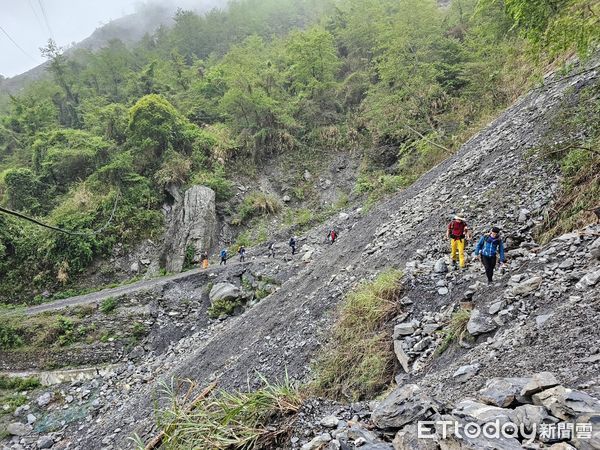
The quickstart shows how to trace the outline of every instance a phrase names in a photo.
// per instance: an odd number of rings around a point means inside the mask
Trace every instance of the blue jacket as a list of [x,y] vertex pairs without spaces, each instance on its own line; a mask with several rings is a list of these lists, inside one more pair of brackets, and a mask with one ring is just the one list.
[[222,251],[221,249],[220,256],[222,258],[226,258],[227,256],[227,252],[224,248]]
[[495,239],[488,235],[482,236],[477,245],[475,251],[475,255],[481,254],[487,257],[491,257],[499,253],[500,258],[500,262],[505,262],[504,246],[503,242],[501,238],[495,238]]

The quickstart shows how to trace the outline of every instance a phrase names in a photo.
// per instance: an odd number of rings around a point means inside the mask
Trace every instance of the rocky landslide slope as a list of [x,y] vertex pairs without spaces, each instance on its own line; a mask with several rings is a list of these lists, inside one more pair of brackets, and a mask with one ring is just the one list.
[[[598,226],[560,238],[541,248],[531,234],[556,196],[560,183],[557,172],[530,154],[540,144],[563,99],[597,80],[598,72],[593,70],[551,83],[528,94],[467,143],[460,151],[418,180],[415,184],[367,212],[357,210],[342,215],[302,237],[300,255],[279,264],[289,274],[278,290],[241,315],[205,327],[171,345],[163,356],[128,362],[126,370],[75,387],[94,400],[82,417],[54,436],[54,448],[92,449],[119,449],[133,446],[128,439],[134,432],[147,440],[157,432],[153,418],[154,400],[160,381],[191,378],[203,386],[217,378],[222,388],[254,387],[260,385],[259,373],[272,380],[283,377],[286,370],[292,378],[305,379],[310,375],[309,365],[319,348],[333,319],[332,312],[345,293],[362,280],[370,279],[389,267],[404,269],[408,280],[403,314],[398,318],[395,346],[400,361],[397,380],[401,388],[380,405],[366,405],[361,412],[350,408],[324,412],[348,416],[337,435],[324,425],[306,423],[289,446],[309,448],[354,448],[357,439],[368,448],[389,448],[397,431],[421,417],[449,414],[480,417],[481,397],[468,404],[467,397],[474,395],[495,377],[521,378],[509,405],[501,399],[499,408],[529,406],[531,395],[557,385],[565,386],[546,398],[565,398],[565,388],[579,389],[587,409],[597,407],[600,366],[598,359],[600,332],[597,322],[599,303]],[[446,272],[445,225],[455,211],[465,214],[478,237],[491,223],[502,227],[508,246],[510,266],[491,287],[482,284],[484,277],[476,263],[464,272]],[[469,330],[476,340],[452,348],[438,356],[439,337],[434,332],[443,326],[461,302],[472,308]],[[396,448],[507,448],[478,442],[467,445],[455,442],[425,447],[399,443]],[[535,372],[551,371],[555,379],[529,392],[522,392]],[[10,448],[36,448],[35,437],[14,437]],[[324,245],[324,236],[333,223],[341,232],[336,245]],[[552,413],[552,405],[540,398],[537,413]],[[386,414],[404,418],[391,424],[383,418]],[[359,431],[350,433],[345,429],[355,425]],[[415,430],[402,430],[410,438]],[[376,427],[363,437],[367,427]]]

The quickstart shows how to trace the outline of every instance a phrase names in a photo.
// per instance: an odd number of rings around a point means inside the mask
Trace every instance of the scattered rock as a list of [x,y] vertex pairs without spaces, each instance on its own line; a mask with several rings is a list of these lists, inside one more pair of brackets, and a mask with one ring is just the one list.
[[394,329],[394,333],[393,335],[394,339],[398,339],[398,337],[403,336],[411,335],[415,332],[415,328],[412,322],[406,322],[405,323],[401,323],[395,326]]
[[330,433],[324,433],[313,438],[309,443],[304,444],[301,448],[301,450],[313,450],[320,449],[324,445],[328,443],[332,440]]
[[476,336],[482,334],[488,333],[495,330],[497,326],[490,318],[483,315],[479,309],[474,309],[471,314],[470,319],[467,325],[467,330],[472,336]]
[[372,419],[373,423],[380,428],[385,429],[397,429],[401,428],[405,425],[418,420],[425,420],[438,411],[439,406],[416,385],[408,384],[397,388],[373,410]]
[[37,440],[36,444],[38,449],[48,449],[53,447],[54,445],[54,440],[52,437],[48,436],[42,436]]
[[51,392],[46,392],[37,398],[36,403],[37,401],[38,406],[43,407],[47,405],[52,401],[53,395]]
[[321,425],[328,428],[333,428],[337,427],[337,426],[340,421],[336,416],[332,415],[323,418],[320,422]]
[[586,290],[596,285],[600,279],[600,270],[588,273],[576,284],[576,288],[580,290]]
[[562,386],[556,386],[533,395],[532,398],[535,405],[544,406],[554,416],[565,421],[571,421],[582,415],[592,413],[600,415],[600,401],[583,392],[569,389]]
[[555,376],[549,372],[542,372],[540,373],[534,374],[528,382],[523,388],[521,392],[521,396],[531,396],[531,395],[541,391],[558,385],[559,383]]
[[444,273],[448,272],[448,268],[446,263],[445,258],[441,258],[436,261],[436,262],[434,266],[434,272],[437,273]]
[[527,295],[540,288],[543,281],[543,277],[536,276],[520,283],[512,287],[512,295]]
[[453,378],[458,382],[465,382],[473,377],[479,372],[480,368],[480,364],[474,364],[472,365],[467,365],[459,367],[453,374]]
[[234,300],[240,298],[242,294],[240,289],[234,285],[230,283],[216,283],[212,288],[209,294],[209,297],[211,304],[217,301],[226,300]]
[[521,392],[530,379],[528,378],[492,378],[486,382],[485,387],[479,391],[478,398],[488,404],[504,408],[508,407],[516,401],[524,401]]
[[410,364],[409,366],[411,360],[410,356],[406,353],[402,347],[402,342],[398,340],[395,340],[393,345],[395,354],[403,369],[408,374],[410,370]]
[[9,424],[7,428],[7,432],[11,435],[16,436],[24,436],[28,434],[30,430],[30,427],[29,427],[25,424],[18,422],[14,422]]

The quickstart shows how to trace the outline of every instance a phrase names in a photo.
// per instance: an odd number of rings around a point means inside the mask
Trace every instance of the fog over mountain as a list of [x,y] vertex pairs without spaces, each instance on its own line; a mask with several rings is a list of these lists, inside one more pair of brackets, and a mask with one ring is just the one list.
[[86,0],[75,2],[68,0],[31,0],[16,2],[9,0],[0,0],[0,76],[12,77],[22,74],[44,62],[39,49],[45,46],[49,38],[54,39],[60,47],[70,47],[93,35],[93,39],[88,41],[83,45],[94,48],[102,44],[105,38],[120,38],[125,41],[135,40],[162,24],[168,24],[176,8],[190,9],[200,11],[226,4],[225,0],[183,0],[144,2],[137,0],[108,0],[101,2]]

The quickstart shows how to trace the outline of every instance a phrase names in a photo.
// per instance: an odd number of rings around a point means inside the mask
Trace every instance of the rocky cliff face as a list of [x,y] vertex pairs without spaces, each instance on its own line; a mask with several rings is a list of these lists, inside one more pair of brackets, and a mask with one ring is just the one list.
[[[596,319],[600,311],[599,225],[561,237],[542,247],[535,239],[535,229],[554,200],[560,181],[555,169],[532,156],[531,149],[540,145],[563,100],[585,86],[598,82],[598,70],[592,70],[561,80],[553,80],[523,98],[462,147],[460,151],[418,180],[415,184],[367,212],[358,209],[342,215],[300,237],[300,254],[265,264],[272,273],[286,272],[279,289],[240,316],[195,331],[170,346],[163,356],[124,361],[122,372],[81,388],[94,391],[96,405],[88,410],[89,420],[69,426],[59,439],[76,449],[132,447],[128,439],[135,431],[146,441],[158,432],[152,414],[159,383],[175,379],[194,379],[203,387],[218,377],[221,388],[252,388],[261,384],[259,373],[271,380],[281,379],[287,372],[293,379],[304,380],[310,377],[310,363],[326,337],[336,305],[351,288],[392,266],[406,273],[406,289],[396,333],[390,335],[400,357],[397,376],[398,390],[380,404],[341,406],[311,400],[307,405],[314,410],[301,420],[289,448],[316,448],[437,449],[517,448],[521,441],[509,440],[500,444],[481,441],[432,440],[427,444],[413,440],[417,420],[452,416],[459,422],[471,418],[484,424],[490,418],[520,417],[523,422],[546,419],[553,422],[592,413],[600,396],[599,330]],[[452,213],[464,213],[477,237],[492,224],[502,227],[510,262],[507,271],[498,274],[494,285],[488,286],[476,260],[464,271],[448,271],[445,226]],[[468,327],[475,339],[439,354],[440,339],[436,331],[447,325],[453,312],[467,305],[472,311]],[[328,229],[334,225],[341,232],[335,245],[323,244]],[[260,266],[264,247],[249,250],[248,258]],[[563,447],[594,448],[589,442],[565,441]],[[211,283],[228,281],[224,273],[213,278]],[[315,412],[337,416],[323,421]],[[188,234],[174,240],[180,249]],[[281,242],[279,258],[287,248]]]
[[183,268],[188,246],[193,250],[196,260],[203,251],[210,251],[216,243],[217,221],[215,206],[215,193],[209,188],[202,186],[194,186],[185,192],[182,200],[177,197],[172,211],[165,236],[165,241],[160,261],[160,266],[170,272],[180,272]]

